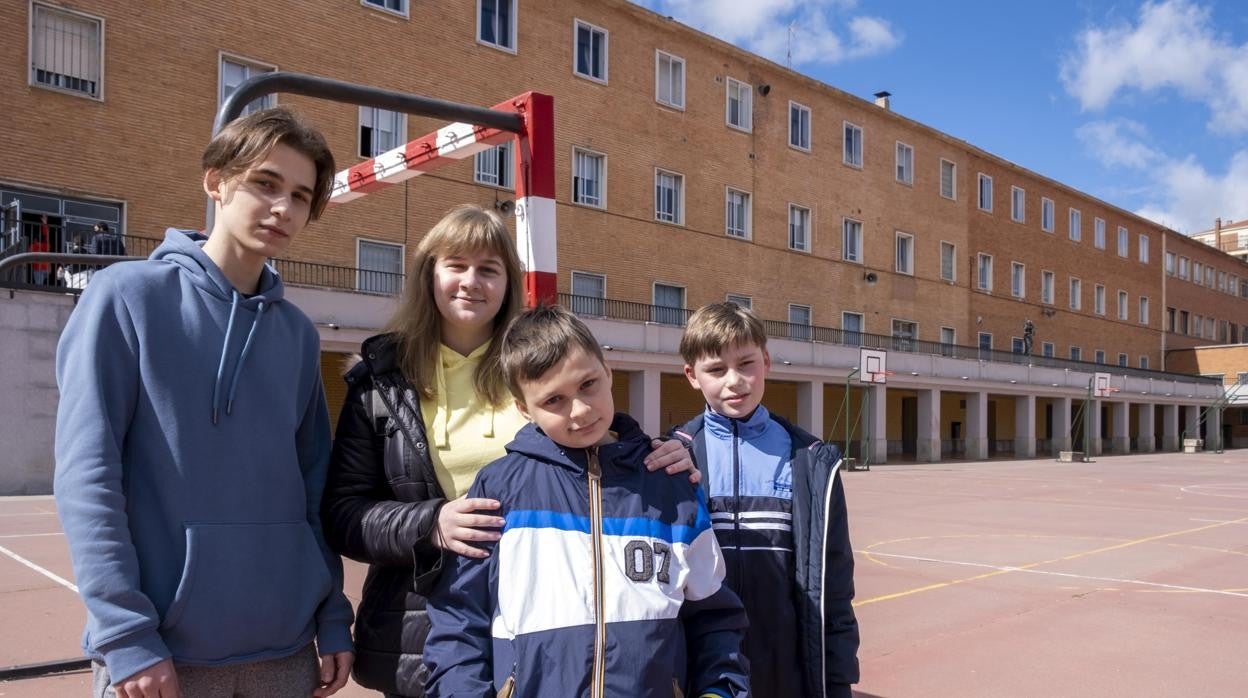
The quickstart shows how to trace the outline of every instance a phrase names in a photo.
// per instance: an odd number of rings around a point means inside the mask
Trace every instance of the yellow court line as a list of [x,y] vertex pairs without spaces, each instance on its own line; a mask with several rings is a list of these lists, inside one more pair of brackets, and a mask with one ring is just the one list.
[[1067,561],[1099,553],[1111,551],[1181,535],[1198,532],[1233,524],[1248,522],[1248,517],[1237,520],[1222,522],[1194,528],[1136,539],[1117,544],[1053,559],[1040,561],[974,576],[928,585],[913,589],[856,601],[852,604],[855,608],[878,602],[885,601],[1000,575],[1015,571],[1027,570],[1050,563]]

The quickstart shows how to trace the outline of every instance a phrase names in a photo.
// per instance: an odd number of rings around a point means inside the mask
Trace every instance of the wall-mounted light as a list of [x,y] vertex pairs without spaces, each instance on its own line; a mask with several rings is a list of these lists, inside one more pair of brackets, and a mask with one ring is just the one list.
[[763,96],[767,96],[771,90],[771,85],[764,83],[758,86],[758,92]]
[[869,271],[864,273],[863,278],[867,284],[872,285],[876,283],[878,279],[878,275],[874,272]]
[[514,211],[515,205],[514,201],[507,199],[503,199],[501,200],[496,200],[494,204],[495,209],[499,211],[503,215],[509,215]]

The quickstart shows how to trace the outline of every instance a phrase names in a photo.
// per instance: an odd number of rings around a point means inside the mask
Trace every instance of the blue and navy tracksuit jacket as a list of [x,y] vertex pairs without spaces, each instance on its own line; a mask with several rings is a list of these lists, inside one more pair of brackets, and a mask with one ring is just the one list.
[[761,406],[744,421],[722,416],[710,409],[671,433],[690,444],[708,490],[713,527],[723,551],[727,569],[726,584],[741,597],[751,621],[743,648],[750,662],[752,694],[761,698],[791,696],[848,698],[859,677],[857,654],[860,635],[852,606],[854,561],[848,533],[844,492],[839,475],[840,453],[836,445],[824,443]]
[[719,696],[737,698],[749,695],[746,662],[740,648],[747,618],[738,597],[723,584],[724,566],[701,491],[684,478],[648,472],[642,462],[650,450],[650,439],[629,416],[617,413],[612,425],[618,442],[588,449],[564,449],[530,423],[507,447],[507,455],[482,469],[466,496],[492,498],[502,502],[503,535],[484,560],[457,556],[429,600],[428,612],[432,627],[424,648],[430,696],[480,697],[509,695],[518,698]]

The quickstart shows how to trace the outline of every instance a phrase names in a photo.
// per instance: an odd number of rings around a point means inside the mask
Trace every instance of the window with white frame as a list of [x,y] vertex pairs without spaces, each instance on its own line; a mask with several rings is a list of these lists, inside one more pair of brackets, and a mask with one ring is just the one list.
[[29,84],[47,87],[97,99],[102,99],[103,71],[103,20],[61,8],[33,2],[31,20]]
[[1146,355],[1139,355],[1139,368],[1148,370],[1150,368],[1149,363],[1149,357]]
[[660,283],[655,283],[653,289],[653,306],[651,310],[651,321],[656,323],[672,325],[683,325],[685,321],[685,287]]
[[1129,319],[1129,297],[1127,292],[1123,290],[1118,290],[1117,295],[1117,319],[1125,321]]
[[978,208],[984,211],[991,212],[993,209],[993,184],[992,177],[979,172],[978,177]]
[[1165,273],[1168,275],[1175,275],[1175,267],[1176,255],[1172,252],[1166,252],[1164,258]]
[[1096,217],[1094,220],[1094,247],[1102,250],[1106,248],[1106,226],[1105,222],[1102,218]]
[[1179,256],[1178,277],[1185,280],[1189,278],[1189,259],[1183,256]]
[[516,48],[516,0],[478,0],[478,31],[477,38],[482,43],[513,52]]
[[1011,267],[1011,296],[1018,298],[1025,298],[1025,264],[1017,262],[1012,262]]
[[663,170],[656,170],[655,185],[655,218],[660,221],[679,225],[683,223],[683,175]]
[[1072,345],[1069,349],[1069,356],[1070,360],[1077,361],[1082,361],[1081,348],[1077,346]]
[[977,335],[977,341],[981,356],[985,356],[989,355],[993,347],[993,335],[989,332],[979,332]]
[[366,158],[375,157],[404,143],[406,116],[400,113],[377,108],[360,106],[359,111],[359,156]]
[[843,162],[848,165],[861,168],[863,165],[863,128],[849,122],[844,122]]
[[896,168],[895,176],[897,181],[909,185],[913,185],[914,152],[913,147],[899,141],[896,144],[895,162]]
[[683,58],[658,50],[656,54],[656,102],[678,109],[685,109],[685,62]]
[[1047,304],[1053,304],[1055,292],[1055,274],[1051,271],[1042,271],[1041,302]]
[[1143,325],[1148,325],[1150,321],[1149,318],[1149,298],[1145,296],[1140,296],[1138,300],[1138,314],[1137,321]]
[[1105,287],[1101,284],[1096,284],[1094,287],[1094,312],[1099,315],[1105,315]]
[[1214,270],[1212,267],[1206,266],[1205,271],[1205,275],[1204,277],[1205,281],[1204,285],[1207,287],[1212,288],[1214,283]]
[[894,349],[900,351],[912,351],[915,343],[918,339],[918,326],[916,322],[904,319],[893,319],[891,325],[891,335],[894,339],[893,344]]
[[748,132],[752,130],[752,85],[728,77],[726,91],[726,122],[728,126]]
[[751,234],[751,198],[749,193],[731,188],[726,188],[725,218],[725,231],[728,236],[744,239],[749,239]]
[[408,0],[361,0],[363,4],[381,9],[388,10],[392,12],[406,17],[408,14]]
[[1122,225],[1117,228],[1117,254],[1121,257],[1128,257],[1129,253],[1129,236],[1128,229]]
[[1147,264],[1149,263],[1149,236],[1142,234],[1138,236],[1138,259],[1140,263]]
[[912,235],[901,232],[896,232],[895,253],[895,270],[899,273],[913,275],[914,271],[914,240]]
[[742,308],[748,309],[752,309],[752,297],[750,296],[738,294],[728,293],[725,298],[726,302],[734,303]]
[[1222,292],[1226,292],[1227,282],[1227,276],[1226,272],[1218,271],[1218,290]]
[[1095,351],[1094,356],[1095,363],[1100,364],[1105,364],[1106,353],[1103,349],[1099,349]]
[[810,306],[799,304],[788,304],[788,321],[789,325],[788,332],[790,338],[808,340],[811,338],[812,313]]
[[864,318],[863,314],[854,312],[843,311],[842,316],[842,338],[845,345],[850,346],[859,346],[862,341],[862,334],[864,331]]
[[1203,337],[1203,317],[1198,314],[1193,314],[1191,317],[1191,324],[1188,333],[1195,337]]
[[1082,233],[1081,227],[1082,223],[1081,211],[1070,207],[1068,221],[1068,235],[1070,240],[1078,242],[1081,241]]
[[858,263],[863,263],[863,226],[861,222],[856,220],[844,218],[843,225],[842,258],[846,261]]
[[1127,353],[1119,353],[1117,362],[1119,367],[1127,367],[1129,364],[1129,359]]
[[1021,355],[1025,353],[1025,344],[1023,338],[1019,337],[1011,337],[1011,353]]
[[582,205],[600,208],[606,208],[605,171],[605,155],[579,148],[573,148],[573,202]]
[[789,145],[808,152],[811,148],[811,109],[801,104],[789,101]]
[[514,189],[514,181],[513,142],[507,142],[478,153],[474,157],[474,180],[479,183],[506,189]]
[[1069,307],[1073,310],[1081,310],[1082,304],[1082,289],[1081,280],[1072,276],[1069,281]]
[[1055,344],[1052,342],[1042,342],[1042,356],[1046,358],[1053,358],[1055,355]]
[[952,243],[942,241],[940,244],[940,277],[942,280],[952,282],[956,280],[956,246]]
[[940,329],[940,343],[945,347],[951,347],[956,345],[956,332],[955,328],[942,326]]
[[1202,263],[1194,260],[1192,267],[1192,282],[1198,285],[1202,285],[1203,267]]
[[977,288],[981,290],[991,291],[993,286],[993,256],[983,253],[978,253],[978,265]]
[[608,31],[578,19],[574,23],[574,71],[576,75],[604,83],[608,82]]
[[790,203],[788,216],[789,242],[789,248],[798,251],[809,252],[811,248],[811,213],[810,209]]
[[1025,222],[1025,190],[1016,186],[1011,186],[1011,220],[1021,223]]
[[956,200],[956,164],[944,159],[940,159],[940,195],[945,198]]
[[1205,331],[1203,337],[1212,339],[1215,338],[1214,329],[1214,318],[1210,317],[1205,317]]
[[356,289],[360,291],[393,295],[398,294],[402,288],[403,278],[403,245],[366,240],[357,238],[357,256]]
[[606,276],[602,274],[572,271],[572,288],[571,311],[579,315],[598,317],[605,316]]
[[[219,97],[218,106],[224,103],[225,99],[234,92],[241,83],[250,78],[262,74],[274,72],[277,67],[226,55],[221,55],[219,67]],[[251,101],[244,109],[241,116],[275,106],[275,95],[268,94]]]
[[1044,232],[1050,233],[1054,232],[1055,218],[1055,207],[1054,202],[1050,199],[1041,197],[1041,227]]

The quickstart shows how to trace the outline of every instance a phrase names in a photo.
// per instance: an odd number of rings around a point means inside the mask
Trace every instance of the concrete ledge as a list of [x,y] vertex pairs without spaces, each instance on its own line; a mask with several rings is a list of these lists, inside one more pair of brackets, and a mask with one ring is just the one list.
[[1089,462],[1089,460],[1084,452],[1078,451],[1068,451],[1064,450],[1059,452],[1057,460],[1059,462]]

